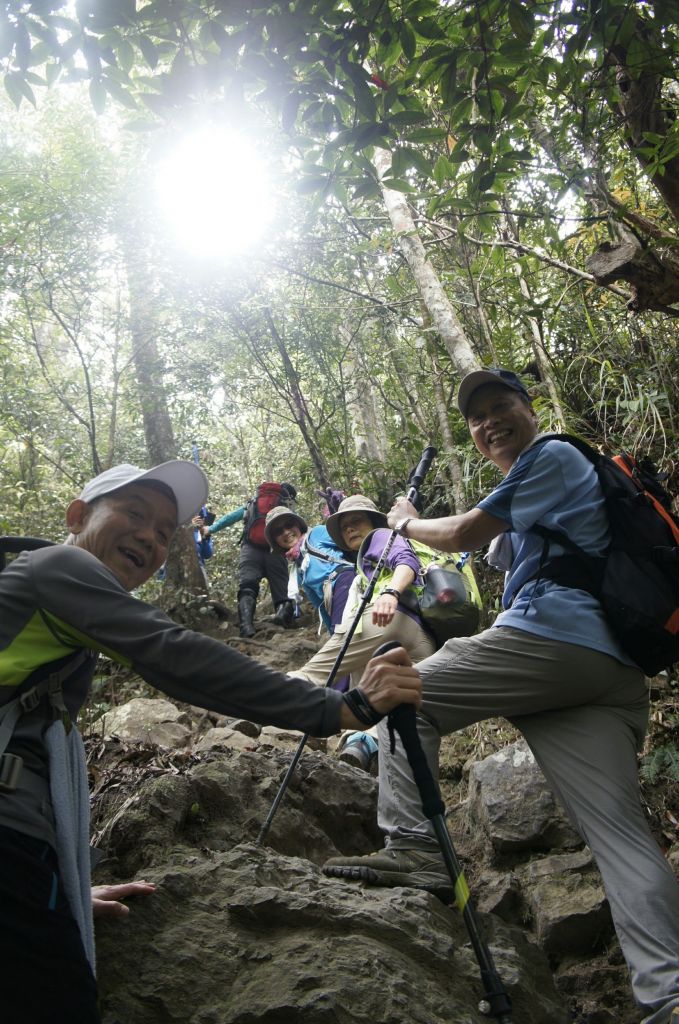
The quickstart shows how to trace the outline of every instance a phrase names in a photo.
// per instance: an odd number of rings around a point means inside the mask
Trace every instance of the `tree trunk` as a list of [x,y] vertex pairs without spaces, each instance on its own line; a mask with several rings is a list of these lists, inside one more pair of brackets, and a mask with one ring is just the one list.
[[[132,232],[128,230],[123,237],[129,295],[132,350],[147,447],[152,466],[177,457],[177,450],[165,392],[164,363],[156,341],[157,330],[150,298],[153,292],[142,253],[138,251],[130,240]],[[163,608],[175,610],[182,599],[206,593],[207,581],[198,559],[192,527],[180,526],[176,533],[167,558],[165,584],[162,602]]]
[[632,296],[627,307],[632,311],[656,310],[679,317],[679,261],[669,248],[665,251],[646,249],[636,241],[616,244],[603,243],[595,253],[586,260],[586,267],[598,283],[606,285],[621,279],[628,282]]
[[624,121],[626,142],[663,199],[675,220],[679,225],[679,156],[675,155],[658,167],[647,155],[640,152],[638,148],[648,146],[647,133],[666,139],[672,125],[668,113],[668,104],[663,101],[660,76],[643,70],[637,77],[630,74],[626,66],[627,54],[622,48],[615,47],[609,58],[616,64],[616,82],[618,93],[618,107]]
[[432,367],[432,386],[440,433],[444,444],[443,460],[444,472],[447,477],[450,486],[455,514],[460,514],[468,510],[464,489],[461,466],[456,452],[454,439],[449,420],[448,411],[442,380],[442,374],[437,356],[435,343],[431,340],[428,344],[428,352]]
[[[93,396],[89,371],[75,336],[62,319],[55,315],[58,326],[47,320],[41,322],[35,317],[26,297],[24,307],[29,321],[34,347],[43,376],[50,389],[60,403],[84,429],[88,438],[93,475],[98,475],[104,468],[98,452],[96,421]],[[77,351],[83,370],[83,380],[87,403],[87,416],[82,415],[68,398],[61,382],[54,378],[46,353],[53,349],[58,354],[58,346],[55,341],[59,327],[67,340]],[[50,297],[46,306],[54,315],[55,311]]]
[[429,426],[422,411],[416,388],[411,382],[407,369],[403,364],[403,357],[395,345],[389,345],[388,351],[391,364],[400,386],[400,399],[404,407],[403,416],[405,420],[406,405],[423,438],[427,437],[429,433]]
[[360,354],[357,347],[355,335],[351,336],[345,325],[339,325],[339,333],[345,348],[343,363],[346,370],[347,388],[347,408],[350,415],[355,452],[358,459],[383,466],[385,459],[385,428],[383,424],[379,425],[370,378],[365,368],[361,366]]
[[391,165],[391,153],[382,149],[375,149],[374,162],[384,202],[400,248],[407,262],[433,325],[438,332],[452,362],[460,376],[479,368],[479,360],[467,335],[433,267],[427,258],[425,249],[414,222],[404,195],[385,186],[382,182]]
[[[597,284],[609,286],[618,279],[629,283],[632,296],[627,306],[633,313],[653,309],[676,316],[679,297],[679,264],[672,245],[651,247],[650,238],[663,234],[655,225],[633,212],[627,213],[609,192],[602,175],[594,169],[589,172],[586,185],[582,178],[582,166],[574,160],[568,161],[556,154],[551,132],[535,118],[533,122],[533,135],[557,166],[572,177],[573,187],[586,199],[597,214],[607,216],[612,242],[605,242],[586,260],[586,266]],[[617,109],[625,121],[626,139],[631,148],[643,144],[643,134],[646,130],[666,135],[669,126],[660,105],[658,89],[642,75],[637,82],[628,77],[624,66],[618,65],[617,78],[620,101]],[[665,174],[648,174],[675,218],[679,222],[679,156],[665,163]],[[638,234],[625,223],[625,218],[649,240],[643,249]],[[646,171],[649,165],[640,154],[634,153]]]
[[275,325],[269,309],[265,309],[264,313],[270,332],[279,352],[287,385],[285,396],[292,414],[299,429],[309,452],[320,488],[325,489],[330,486],[330,477],[324,457],[315,436],[316,430],[309,414],[300,384],[299,376],[294,367],[282,338]]
[[346,325],[340,325],[338,329],[344,348],[343,366],[346,373],[346,406],[350,421],[355,454],[365,476],[366,468],[374,481],[375,496],[381,504],[389,497],[385,470],[386,450],[386,427],[380,420],[374,399],[373,389],[369,374],[362,364],[361,355],[356,342],[356,332],[352,335]]
[[[530,327],[533,351],[542,381],[546,384],[553,410],[559,429],[565,430],[565,418],[559,395],[553,379],[550,362],[546,351],[541,323],[536,316],[528,315],[527,319]],[[533,308],[534,304],[528,283],[525,278],[520,260],[519,253],[515,250],[510,250],[510,256],[513,260],[513,268],[518,279],[521,293],[529,306]],[[519,242],[517,227],[511,217],[506,216],[503,219],[503,226],[508,235]]]

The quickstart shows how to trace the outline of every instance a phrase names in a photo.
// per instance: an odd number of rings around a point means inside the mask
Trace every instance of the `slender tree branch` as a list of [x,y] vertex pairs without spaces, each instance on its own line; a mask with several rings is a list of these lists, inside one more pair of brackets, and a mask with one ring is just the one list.
[[[352,294],[373,304],[384,310],[391,312],[398,312],[400,318],[403,318],[403,314],[395,305],[376,298],[373,296],[341,284],[316,277],[303,271],[299,271],[288,265],[278,264],[279,268],[283,269],[289,273],[303,278],[308,281]],[[415,320],[406,314],[405,318],[417,325]]]
[[[464,239],[477,246],[507,248],[517,251],[522,254],[534,256],[542,262],[588,282],[597,283],[592,275],[546,254],[541,250],[522,242],[507,239],[503,240],[496,239],[490,240],[476,238],[466,233]],[[614,285],[597,285],[608,290],[627,301],[631,300],[631,295],[625,290]],[[456,232],[450,231],[449,236],[456,235]]]

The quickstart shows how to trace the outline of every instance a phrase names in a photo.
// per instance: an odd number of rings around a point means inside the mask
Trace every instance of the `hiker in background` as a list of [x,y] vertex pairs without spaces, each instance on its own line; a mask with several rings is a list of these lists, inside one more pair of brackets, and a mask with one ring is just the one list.
[[[98,651],[126,666],[172,698],[222,714],[323,736],[371,722],[402,702],[419,702],[420,681],[405,652],[391,652],[371,662],[357,690],[344,695],[271,670],[223,643],[180,626],[155,607],[133,597],[130,592],[150,579],[165,559],[176,528],[195,514],[207,496],[207,478],[193,462],[173,461],[146,471],[130,465],[115,466],[89,481],[65,512],[69,533],[66,543],[23,552],[0,572],[0,960],[3,969],[1,1024],[100,1024],[94,975],[93,910],[121,913],[121,907],[101,907],[110,897],[119,904],[120,889],[90,887],[89,798],[84,748],[75,721],[93,679]],[[146,883],[131,883],[130,894],[150,891]]]
[[[650,707],[645,677],[615,637],[597,599],[586,590],[559,584],[544,574],[545,542],[535,528],[555,529],[590,555],[605,555],[610,537],[602,489],[592,463],[575,446],[555,440],[539,441],[536,416],[527,390],[516,374],[499,368],[472,372],[461,381],[457,402],[477,449],[500,469],[506,478],[470,512],[424,521],[405,499],[394,504],[388,523],[402,535],[443,550],[478,548],[491,542],[490,563],[506,571],[502,610],[492,627],[473,637],[454,639],[417,667],[423,682],[423,701],[417,727],[432,772],[436,775],[440,737],[492,716],[505,716],[520,730],[598,864],[636,998],[647,1015],[643,1024],[669,1024],[672,1009],[679,1006],[679,884],[652,836],[644,816],[638,786],[636,753],[643,741]],[[386,835],[386,849],[368,857],[332,857],[322,869],[329,876],[363,880],[369,884],[408,886],[449,894],[452,885],[399,739],[391,753],[386,729],[379,727],[379,822]],[[550,540],[549,557],[569,554],[569,548]]]
[[265,535],[272,549],[283,554],[290,566],[290,575],[294,591],[302,590],[312,605],[318,612],[324,627],[331,635],[341,621],[350,586],[355,576],[355,557],[344,552],[334,543],[325,525],[321,524],[309,530],[307,523],[300,515],[283,506],[276,506],[266,516]]
[[[205,563],[213,554],[213,543],[206,528],[214,522],[215,514],[208,512],[206,508],[202,507],[198,514],[192,517],[191,522],[194,534],[194,541],[199,564],[206,590],[207,591],[209,586]],[[164,581],[166,577],[166,567],[164,563],[159,569],[156,575],[157,580]]]
[[194,532],[194,539],[197,553],[200,565],[204,568],[205,562],[211,558],[213,554],[213,543],[208,528],[214,524],[216,518],[215,514],[207,511],[207,509],[201,509],[201,512],[192,518],[191,522]]
[[255,635],[254,615],[261,581],[264,577],[268,580],[275,612],[272,622],[285,628],[292,628],[294,624],[294,603],[288,597],[288,571],[286,562],[281,553],[272,550],[264,534],[266,515],[275,506],[293,507],[297,491],[291,483],[263,482],[257,489],[254,496],[245,504],[219,518],[210,526],[205,527],[202,532],[203,537],[209,538],[227,527],[243,521],[243,529],[240,541],[239,569],[238,609],[240,636],[248,639]]
[[[402,602],[402,594],[416,579],[421,571],[420,561],[410,545],[400,538],[396,538],[375,587],[373,598],[364,611],[342,661],[341,671],[356,677],[382,643],[396,639],[408,652],[414,662],[426,657],[436,649],[434,638],[424,629],[420,615]],[[333,634],[320,650],[294,674],[321,685],[325,683],[344,641],[344,637],[358,609],[361,598],[359,583],[370,580],[390,535],[385,514],[379,511],[372,500],[357,494],[344,499],[336,512],[329,516],[326,522],[327,532],[336,546],[349,557],[357,558],[360,550],[362,571],[352,584],[342,617]],[[374,732],[366,731],[342,737],[340,757],[367,769],[374,760],[378,749]]]
[[324,504],[322,510],[322,516],[324,520],[337,511],[341,502],[346,496],[344,491],[328,487],[323,490],[319,489],[316,490],[316,495],[323,500]]

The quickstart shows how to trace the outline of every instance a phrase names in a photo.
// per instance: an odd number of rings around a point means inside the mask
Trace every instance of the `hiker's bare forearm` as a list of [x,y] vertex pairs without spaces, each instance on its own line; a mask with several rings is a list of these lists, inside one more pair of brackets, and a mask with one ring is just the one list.
[[394,528],[405,518],[410,518],[404,534],[407,538],[418,541],[438,550],[446,552],[475,550],[489,543],[494,537],[507,530],[507,523],[478,508],[473,509],[463,514],[433,519],[422,519],[412,505],[405,499],[401,499],[394,506],[388,516],[389,525]]

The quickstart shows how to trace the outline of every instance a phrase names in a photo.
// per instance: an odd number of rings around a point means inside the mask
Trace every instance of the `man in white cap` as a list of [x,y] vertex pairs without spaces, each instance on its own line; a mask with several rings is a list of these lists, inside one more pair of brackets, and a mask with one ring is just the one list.
[[[648,714],[648,693],[642,671],[620,647],[596,597],[585,589],[562,585],[541,572],[544,542],[538,528],[560,533],[590,555],[603,555],[610,539],[603,495],[593,464],[573,446],[556,440],[536,442],[539,430],[528,392],[514,372],[495,368],[472,372],[461,381],[457,402],[477,449],[500,469],[505,479],[473,509],[463,514],[424,521],[404,498],[393,507],[387,521],[398,533],[443,551],[476,549],[491,542],[490,563],[506,571],[503,607],[492,628],[472,637],[452,640],[417,666],[423,681],[423,699],[417,728],[432,771],[437,772],[439,737],[492,716],[504,716],[520,729],[547,777],[594,856],[601,873],[636,998],[647,1014],[643,1024],[679,1024],[679,885],[650,832],[642,810],[638,786],[636,752],[643,740]],[[367,857],[335,857],[323,867],[326,874],[381,885],[409,885],[437,892],[450,891],[450,881],[399,742],[392,755],[386,730],[380,724],[379,822],[386,834],[386,849]],[[568,553],[565,547],[550,540],[550,557]]]
[[67,509],[67,543],[20,554],[0,575],[0,961],[3,967],[2,1024],[93,1024],[98,1023],[89,873],[87,776],[80,737],[72,723],[88,692],[98,651],[129,667],[171,697],[224,714],[320,735],[373,724],[399,702],[419,703],[420,681],[404,652],[387,654],[367,668],[358,690],[345,695],[272,671],[220,642],[180,627],[154,607],[132,597],[129,592],[150,578],[165,560],[176,528],[207,502],[207,478],[193,462],[171,461],[146,471],[130,465],[114,467],[90,481]]

